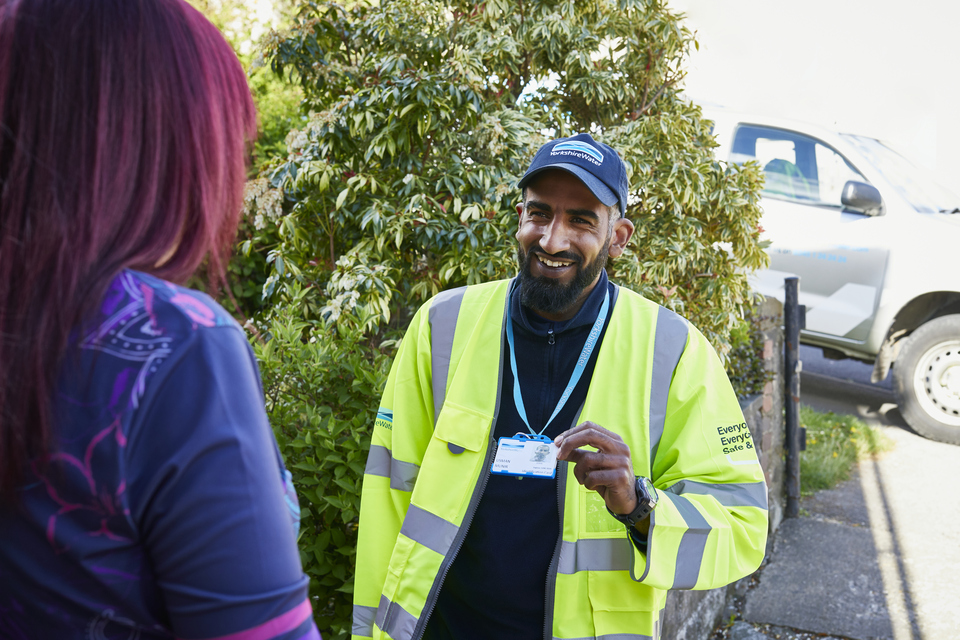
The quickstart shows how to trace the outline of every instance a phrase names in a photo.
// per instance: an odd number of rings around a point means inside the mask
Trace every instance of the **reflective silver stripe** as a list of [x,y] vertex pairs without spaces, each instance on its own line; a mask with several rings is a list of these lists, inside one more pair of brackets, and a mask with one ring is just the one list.
[[652,467],[656,458],[658,447],[663,433],[670,387],[674,372],[687,343],[688,329],[686,319],[660,306],[658,313],[655,339],[651,381],[649,428],[651,451],[650,459]]
[[466,289],[463,287],[443,292],[435,297],[429,309],[429,321],[431,329],[431,357],[432,387],[436,422],[445,399],[447,381],[452,353],[454,335],[460,308]]
[[374,607],[361,606],[355,604],[353,608],[353,619],[352,634],[364,637],[372,637],[374,623],[378,609]]
[[685,480],[681,480],[666,490],[677,495],[691,494],[712,496],[722,505],[728,507],[756,507],[766,510],[768,507],[766,486],[764,482],[746,483],[709,484]]
[[365,474],[383,477],[390,477],[390,473],[392,460],[392,454],[388,448],[378,445],[370,445],[367,462],[365,470]]
[[681,496],[677,496],[671,500],[683,518],[688,528],[683,535],[678,549],[676,569],[673,589],[692,589],[696,584],[698,578],[706,544],[711,527],[704,517],[689,500]]
[[458,531],[459,527],[411,503],[408,509],[402,525],[400,533],[420,544],[440,554],[445,556],[449,550]]
[[417,622],[417,618],[409,613],[396,603],[392,602],[382,595],[376,614],[376,625],[395,640],[412,640]]
[[391,468],[391,488],[397,490],[411,492],[413,491],[420,468],[417,464],[392,459]]
[[620,538],[582,539],[575,542],[563,541],[560,553],[558,571],[562,574],[571,574],[581,571],[630,571],[633,564],[633,545],[625,536]]
[[420,468],[417,464],[397,460],[392,457],[392,452],[385,447],[378,445],[371,445],[369,452],[365,474],[390,478],[390,485],[392,489],[411,492],[414,488]]

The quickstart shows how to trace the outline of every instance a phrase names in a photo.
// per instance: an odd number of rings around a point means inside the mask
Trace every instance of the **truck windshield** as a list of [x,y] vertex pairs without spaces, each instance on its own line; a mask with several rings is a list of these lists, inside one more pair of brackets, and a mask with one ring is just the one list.
[[960,206],[960,199],[944,187],[935,182],[927,174],[900,155],[876,139],[849,134],[840,134],[859,150],[870,164],[886,178],[904,199],[908,201],[919,213],[932,213],[944,211],[953,211]]

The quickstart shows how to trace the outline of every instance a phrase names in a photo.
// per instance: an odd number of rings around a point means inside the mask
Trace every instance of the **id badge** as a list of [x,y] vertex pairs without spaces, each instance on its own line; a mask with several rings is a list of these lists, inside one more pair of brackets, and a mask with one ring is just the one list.
[[490,471],[495,474],[529,477],[555,478],[557,457],[559,449],[550,438],[540,435],[532,435],[519,433],[512,437],[501,437],[498,442],[497,452]]

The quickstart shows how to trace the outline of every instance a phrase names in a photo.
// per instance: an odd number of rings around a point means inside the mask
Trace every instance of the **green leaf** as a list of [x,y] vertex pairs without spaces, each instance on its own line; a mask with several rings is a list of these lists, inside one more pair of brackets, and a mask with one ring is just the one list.
[[349,187],[342,190],[337,197],[335,208],[337,210],[341,209],[349,194]]

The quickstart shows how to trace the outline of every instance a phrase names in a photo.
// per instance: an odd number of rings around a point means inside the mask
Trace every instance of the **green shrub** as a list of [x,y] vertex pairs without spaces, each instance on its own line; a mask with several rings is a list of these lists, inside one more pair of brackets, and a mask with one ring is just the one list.
[[766,370],[764,355],[765,338],[761,324],[768,319],[761,315],[759,305],[744,307],[744,317],[731,333],[730,338],[731,349],[726,364],[726,371],[738,396],[742,400],[749,396],[762,393],[767,382],[773,379],[774,372]]
[[324,638],[348,637],[352,605],[352,587],[361,482],[377,407],[376,400],[385,383],[392,353],[370,348],[360,332],[341,327],[309,326],[297,317],[296,307],[276,308],[270,322],[263,327],[269,339],[254,341],[254,349],[260,364],[268,413],[283,457],[293,477],[301,507],[300,553],[305,572],[310,576],[310,592],[318,624],[325,630]]

